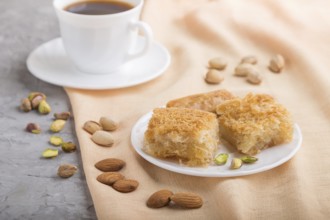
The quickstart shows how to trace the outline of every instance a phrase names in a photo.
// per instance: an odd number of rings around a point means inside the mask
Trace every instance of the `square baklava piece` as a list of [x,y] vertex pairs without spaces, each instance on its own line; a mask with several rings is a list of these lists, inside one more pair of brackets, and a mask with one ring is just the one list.
[[194,109],[180,108],[159,108],[154,109],[153,113],[144,136],[144,146],[143,150],[154,157],[166,159],[172,159],[182,164],[190,166],[208,166],[211,162],[218,148],[219,140],[219,128],[217,119],[214,113]]
[[267,148],[273,146],[289,142],[293,139],[293,123],[289,111],[283,106],[275,101],[270,95],[249,93],[242,99],[238,98],[226,101],[216,107],[216,112],[219,118],[219,126],[220,136],[236,148],[242,153],[250,155],[254,155]]

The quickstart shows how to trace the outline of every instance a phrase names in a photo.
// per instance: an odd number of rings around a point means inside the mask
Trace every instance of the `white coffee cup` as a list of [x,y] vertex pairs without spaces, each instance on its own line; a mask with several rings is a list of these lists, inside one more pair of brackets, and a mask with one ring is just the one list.
[[[53,4],[59,20],[61,35],[64,45],[67,54],[73,63],[79,71],[92,74],[103,74],[112,73],[119,69],[122,65],[131,60],[142,56],[147,53],[151,46],[152,42],[152,31],[148,24],[139,20],[140,15],[143,4],[143,0],[121,0],[135,7],[126,11],[113,14],[97,15],[87,15],[74,13],[64,10],[67,6],[83,0],[54,0]],[[136,44],[138,36],[138,31],[142,32],[145,39],[143,48],[136,52]]]

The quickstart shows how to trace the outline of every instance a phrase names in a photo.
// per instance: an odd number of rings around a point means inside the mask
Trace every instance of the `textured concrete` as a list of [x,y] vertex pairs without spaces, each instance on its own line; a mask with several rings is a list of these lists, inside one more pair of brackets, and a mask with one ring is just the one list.
[[[70,104],[66,95],[62,88],[45,83],[32,76],[28,71],[25,63],[29,52],[42,43],[59,36],[58,24],[50,0],[0,0],[0,114],[0,220],[15,219],[96,219],[94,208],[91,200],[82,169],[81,159],[79,150],[73,153],[61,153],[56,159],[41,159],[41,152],[51,145],[47,142],[51,134],[47,131],[52,120],[52,115],[42,116],[35,112],[23,113],[18,108],[21,99],[27,96],[30,91],[42,91],[49,97],[47,99],[55,112],[70,110]],[[78,165],[79,171],[75,176],[68,179],[62,179],[56,176],[58,166],[62,163],[72,163]],[[60,134],[65,140],[77,142],[74,131],[73,120],[71,120]],[[28,122],[35,122],[41,125],[43,132],[38,135],[27,133],[24,129]]]

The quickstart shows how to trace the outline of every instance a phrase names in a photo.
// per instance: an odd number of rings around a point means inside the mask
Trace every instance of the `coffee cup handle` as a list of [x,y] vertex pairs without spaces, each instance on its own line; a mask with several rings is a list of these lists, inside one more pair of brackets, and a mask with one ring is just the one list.
[[130,24],[130,28],[133,30],[141,30],[145,39],[144,44],[144,46],[140,51],[132,53],[128,53],[127,60],[128,61],[141,56],[145,55],[150,49],[152,44],[153,34],[151,29],[149,25],[144,22],[138,21],[131,21]]

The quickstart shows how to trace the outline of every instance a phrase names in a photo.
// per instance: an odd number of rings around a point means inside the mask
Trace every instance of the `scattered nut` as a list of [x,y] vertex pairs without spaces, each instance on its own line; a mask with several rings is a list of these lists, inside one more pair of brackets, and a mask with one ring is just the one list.
[[57,146],[58,146],[62,145],[63,141],[63,139],[61,137],[57,136],[51,136],[49,141],[52,145]]
[[152,194],[147,201],[147,206],[151,208],[160,208],[166,206],[170,203],[171,199],[170,199],[173,194],[173,192],[169,190],[163,189],[164,190],[160,190]]
[[63,151],[68,153],[72,152],[76,150],[76,144],[75,144],[71,142],[63,142],[61,146],[61,147]]
[[22,99],[20,107],[21,110],[25,112],[28,112],[32,110],[32,108],[30,100],[27,98],[23,98],[25,99]]
[[44,114],[49,114],[51,112],[51,108],[49,104],[44,100],[41,100],[40,104],[39,102],[38,109],[39,113]]
[[69,112],[63,112],[59,113],[55,113],[54,115],[55,119],[67,120],[71,117],[71,113]]
[[260,84],[262,82],[262,78],[258,71],[255,69],[256,70],[251,70],[250,73],[249,71],[246,79],[249,83],[253,84],[257,85],[255,84]]
[[220,154],[219,154],[215,157],[214,162],[216,165],[224,165],[227,161],[229,155],[226,153],[222,153]]
[[118,171],[122,169],[125,165],[126,163],[122,160],[114,158],[110,158],[99,161],[95,165],[95,167],[100,170],[104,172],[114,171]]
[[57,175],[63,178],[68,178],[74,175],[77,171],[78,170],[77,167],[71,164],[62,164],[58,169]]
[[221,83],[224,79],[224,77],[220,75],[220,72],[216,70],[212,69],[207,72],[205,77],[205,81],[210,84],[217,84]]
[[217,58],[213,58],[209,60],[209,66],[211,69],[224,70],[226,68],[227,64],[228,63],[221,58],[219,57],[215,57]]
[[35,123],[29,123],[26,127],[26,131],[36,134],[37,134],[41,133],[41,129],[39,125]]
[[54,132],[55,133],[59,132],[64,128],[66,121],[64,120],[58,119],[60,120],[57,120],[53,121],[50,127],[50,131]]
[[117,181],[122,180],[120,179],[124,179],[124,176],[121,174],[117,172],[106,172],[101,174],[97,177],[97,181],[98,181],[104,184],[112,186],[110,185],[112,185]]
[[59,150],[55,149],[48,148],[43,151],[42,156],[45,158],[52,158],[58,156],[58,151]]
[[253,163],[259,160],[258,159],[258,158],[251,156],[244,156],[240,158],[242,161],[242,162],[247,163]]
[[231,163],[231,167],[229,168],[234,169],[239,169],[242,165],[242,160],[238,158],[233,158],[232,162]]
[[285,61],[282,55],[278,54],[276,54],[276,55],[272,57],[269,64],[269,68],[272,72],[276,73],[280,73],[284,67],[285,63]]
[[102,130],[98,130],[93,134],[91,138],[93,141],[95,143],[99,145],[107,147],[111,147],[113,145],[114,141],[114,140],[111,134],[108,132]]
[[258,61],[256,57],[252,55],[248,56],[246,56],[241,59],[241,64],[244,63],[248,63],[253,65],[257,64]]
[[93,121],[89,121],[85,122],[85,123],[83,127],[84,130],[91,134],[93,134],[97,131],[102,130],[102,128],[97,122]]
[[46,99],[46,95],[44,93],[38,92],[31,92],[30,94],[29,92],[28,98],[31,102],[32,101],[34,97],[38,96],[42,96],[45,101]]
[[172,195],[170,199],[177,205],[184,208],[199,208],[203,205],[203,201],[201,197],[199,195],[192,193],[184,192],[180,192],[182,193],[176,193],[173,195]]
[[101,117],[99,122],[103,129],[103,130],[108,131],[113,131],[117,129],[118,125],[117,123],[110,118],[108,117]]
[[255,66],[249,63],[242,63],[238,65],[235,69],[234,75],[237,76],[243,77],[247,76],[249,72],[251,72],[256,71]]
[[31,101],[32,108],[34,109],[38,109],[39,105],[41,102],[42,100],[43,102],[44,98],[42,95],[36,95]]
[[125,193],[131,192],[135,190],[138,186],[139,185],[138,181],[129,179],[121,179],[117,181],[111,186],[114,188],[114,189],[120,192]]

